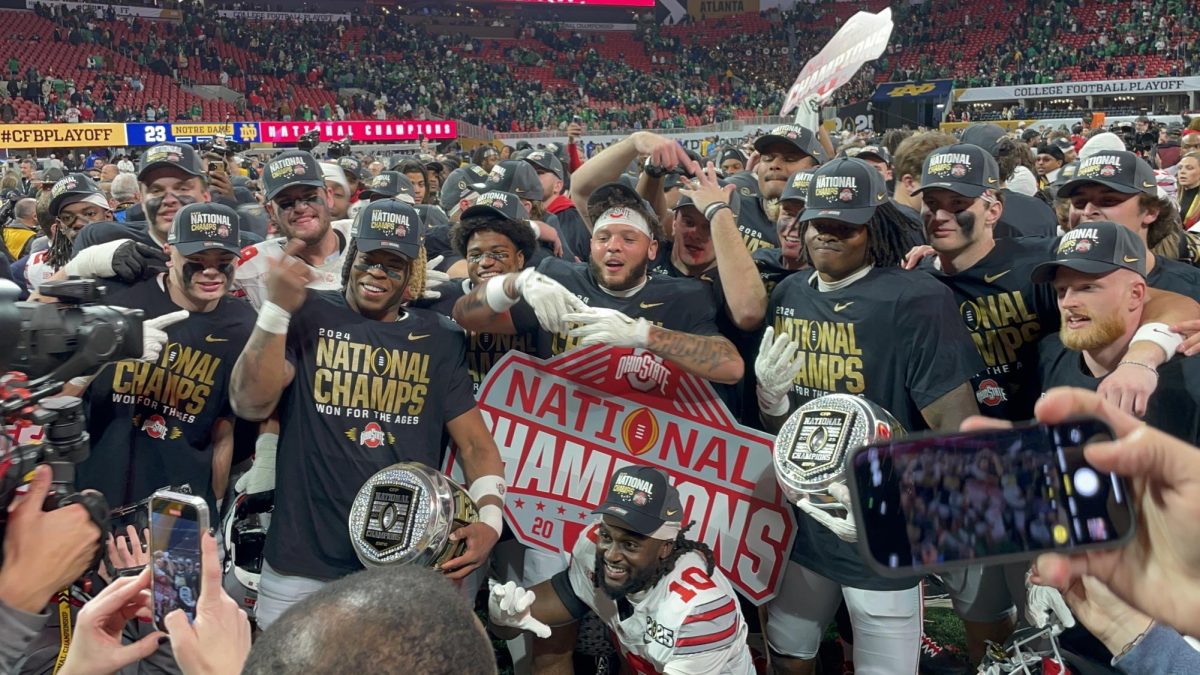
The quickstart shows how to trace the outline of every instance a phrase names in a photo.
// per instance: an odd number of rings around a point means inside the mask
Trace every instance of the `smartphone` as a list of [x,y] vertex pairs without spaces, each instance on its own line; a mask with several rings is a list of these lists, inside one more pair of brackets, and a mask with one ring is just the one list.
[[1045,551],[1074,551],[1119,547],[1132,537],[1135,519],[1130,494],[1122,478],[1092,468],[1083,457],[1084,445],[1114,439],[1108,424],[1096,419],[1078,419],[1055,425],[1033,424],[998,430],[913,435],[860,447],[848,458],[848,481],[858,525],[860,547],[869,566],[885,576],[906,576],[982,564],[997,564],[1031,559]]
[[159,630],[167,631],[161,619],[176,609],[183,609],[190,622],[195,619],[196,602],[199,598],[201,574],[201,535],[210,528],[209,510],[203,498],[165,490],[156,492],[151,496],[149,511],[150,543],[149,547],[153,597],[154,623]]

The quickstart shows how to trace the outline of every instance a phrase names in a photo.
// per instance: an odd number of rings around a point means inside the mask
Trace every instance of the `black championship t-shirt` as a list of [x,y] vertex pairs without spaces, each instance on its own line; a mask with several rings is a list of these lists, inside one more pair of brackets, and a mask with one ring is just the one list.
[[[136,503],[164,486],[188,484],[194,494],[208,499],[211,518],[218,518],[212,486],[212,428],[219,418],[232,416],[228,392],[229,375],[251,332],[257,315],[246,301],[225,296],[212,312],[194,312],[185,320],[166,328],[168,340],[155,364],[130,359],[106,366],[95,378],[88,391],[87,419],[92,448],[89,458],[77,467],[77,487],[99,489],[113,507]],[[144,310],[146,320],[180,310],[163,287],[164,274],[107,296],[107,304]]]
[[1003,190],[1004,210],[994,229],[994,237],[1001,238],[1032,236],[1053,237],[1057,231],[1058,223],[1054,210],[1040,199],[1008,190]]
[[1031,279],[1033,268],[1051,258],[1053,239],[1042,237],[998,238],[992,251],[970,268],[949,276],[932,266],[933,256],[924,260],[922,268],[950,288],[962,320],[965,324],[986,367],[971,380],[981,413],[993,418],[1020,421],[1032,418],[1034,405],[1040,393],[1033,365],[1036,361],[1037,344],[1044,334],[1057,330],[1059,317],[1053,287],[1048,284],[1034,284]]
[[[473,385],[473,391],[477,393],[482,380],[495,364],[509,351],[514,349],[524,353],[535,354],[536,334],[532,332],[525,332],[515,335],[505,335],[467,331],[467,344],[466,353],[467,365]],[[435,287],[442,297],[432,301],[420,301],[412,304],[418,307],[424,307],[444,316],[451,317],[454,304],[472,288],[469,279],[455,279]]]
[[1147,277],[1147,284],[1151,287],[1176,293],[1200,301],[1200,269],[1181,262],[1156,255],[1154,268]]
[[374,473],[400,461],[414,461],[439,469],[443,458],[443,432],[447,423],[476,406],[465,361],[465,337],[463,331],[448,319],[427,310],[411,309],[396,323],[367,319],[349,308],[340,292],[310,292],[305,304],[293,316],[287,337],[287,357],[296,369],[295,378],[283,393],[277,409],[280,421],[274,515],[266,544],[266,559],[281,573],[319,579],[336,579],[363,568],[350,545],[347,524],[350,507],[358,490]]
[[735,222],[740,234],[747,249],[752,254],[761,249],[778,247],[779,239],[775,224],[767,215],[763,208],[761,198],[739,191],[739,206],[735,215]]
[[[1187,357],[1177,356],[1158,368],[1159,377],[1157,387],[1149,402],[1144,422],[1192,445],[1200,444],[1200,356]],[[1043,391],[1060,385],[1096,390],[1104,378],[1092,376],[1081,352],[1070,350],[1063,345],[1057,332],[1042,340],[1039,349],[1039,372]]]
[[[614,309],[634,318],[645,318],[648,322],[666,329],[706,336],[719,334],[716,324],[716,307],[709,284],[692,279],[651,276],[639,291],[627,297],[614,297],[599,286],[586,263],[572,263],[556,258],[547,258],[538,265],[537,270],[560,283],[589,306]],[[518,331],[531,331],[537,334],[536,354],[544,359],[570,350],[579,345],[579,339],[563,334],[551,334],[540,327],[534,313],[527,303],[519,302],[513,309],[513,321]]]
[[[791,411],[808,401],[832,393],[858,394],[891,412],[908,432],[928,429],[920,411],[963,384],[984,366],[959,316],[950,290],[925,273],[892,268],[874,268],[863,278],[842,289],[820,293],[811,272],[792,275],[780,283],[771,295],[766,316],[778,334],[786,334],[800,342],[804,364],[795,379],[789,397]],[[876,576],[866,567],[856,546],[844,542],[800,510],[795,509],[799,526],[791,559],[818,573],[844,585],[865,589],[892,590],[913,587],[920,579],[893,579]]]
[[793,270],[785,268],[782,258],[782,249],[775,248],[761,249],[752,253],[752,258],[758,270],[769,297],[778,283],[792,274],[801,270]]

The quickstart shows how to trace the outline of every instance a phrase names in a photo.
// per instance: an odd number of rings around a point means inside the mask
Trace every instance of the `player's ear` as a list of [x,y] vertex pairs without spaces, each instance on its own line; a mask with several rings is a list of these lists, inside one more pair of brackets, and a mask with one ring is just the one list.
[[674,540],[663,542],[660,548],[658,559],[663,560],[670,556],[674,549]]

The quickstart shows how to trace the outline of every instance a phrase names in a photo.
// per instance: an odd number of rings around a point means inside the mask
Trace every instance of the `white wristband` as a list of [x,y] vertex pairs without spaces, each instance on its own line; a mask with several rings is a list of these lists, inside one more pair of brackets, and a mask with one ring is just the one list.
[[503,514],[501,508],[495,505],[487,505],[482,507],[478,510],[479,522],[484,523],[496,531],[498,535],[502,535],[503,531]]
[[272,302],[266,301],[260,309],[255,326],[267,332],[275,334],[286,334],[290,322],[291,314]]
[[468,490],[468,494],[474,502],[479,503],[485,496],[495,496],[503,503],[506,491],[506,487],[503,476],[491,474],[481,476],[471,483]]
[[530,220],[528,222],[534,235],[535,240],[540,239],[541,230],[539,225],[536,221]]
[[517,303],[517,299],[509,297],[504,290],[504,282],[506,274],[488,280],[485,291],[488,306],[496,313],[502,313],[507,311]]
[[1159,322],[1143,324],[1132,337],[1131,344],[1140,341],[1146,341],[1154,343],[1163,350],[1167,359],[1171,359],[1176,353],[1178,347],[1183,341],[1183,336],[1170,330],[1167,324]]

